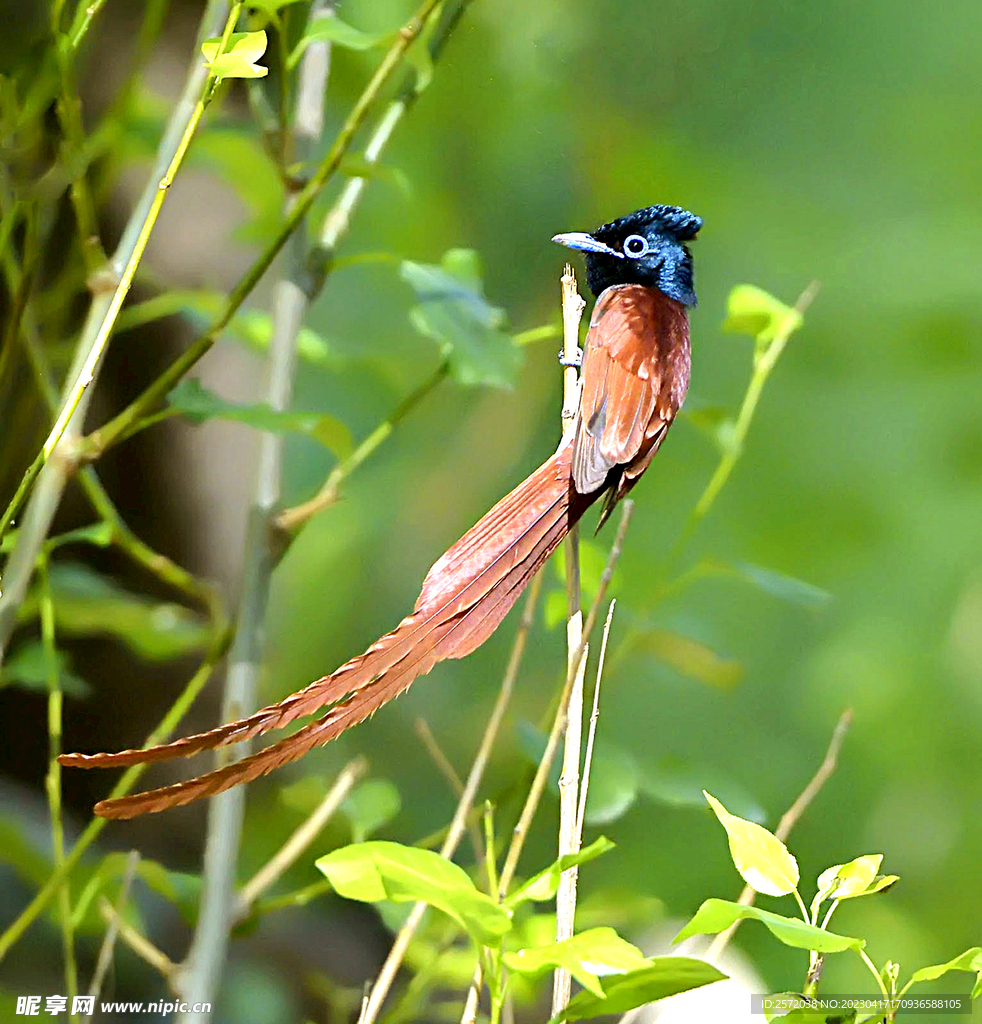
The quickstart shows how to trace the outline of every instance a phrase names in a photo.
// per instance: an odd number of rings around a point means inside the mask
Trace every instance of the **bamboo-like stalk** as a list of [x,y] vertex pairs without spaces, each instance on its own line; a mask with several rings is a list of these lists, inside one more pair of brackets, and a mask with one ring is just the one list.
[[[560,817],[558,843],[558,857],[577,852],[579,848],[577,828],[583,704],[583,682],[586,666],[586,656],[581,657],[579,665],[574,662],[583,639],[580,599],[579,531],[576,525],[570,531],[564,544],[567,594],[567,671],[573,673],[573,684],[569,692],[564,741],[563,765],[560,777]],[[562,309],[564,333],[564,398],[562,416],[564,437],[575,428],[580,382],[575,362],[579,351],[579,327],[585,304],[577,291],[576,279],[571,266],[567,263],[562,279]],[[556,895],[556,941],[570,939],[574,933],[577,869],[573,867],[562,873]],[[552,1014],[556,1015],[568,1004],[571,988],[571,976],[568,970],[560,968],[554,972]]]
[[[78,398],[71,414],[58,433],[59,441],[34,475],[36,479],[20,523],[16,544],[4,568],[0,600],[0,665],[17,620],[17,611],[25,596],[38,554],[49,530],[71,470],[71,454],[81,433],[94,382],[100,367],[99,359],[92,360],[92,353],[112,299],[112,290],[99,283],[101,276],[96,278],[92,299],[69,375],[64,404],[70,403],[73,390],[78,390]],[[170,166],[191,120],[209,77],[196,45],[194,58],[182,93],[174,108],[158,149],[156,160],[143,192],[135,206],[104,276],[109,281],[119,280],[132,259],[149,212],[157,197],[160,183]],[[209,0],[200,22],[197,43],[217,34],[226,20],[228,0]],[[93,376],[82,385],[86,365]],[[13,507],[18,507],[24,496],[26,489]]]
[[[241,600],[225,683],[221,720],[228,722],[248,715],[255,709],[259,675],[265,651],[265,624],[271,578],[276,561],[270,528],[281,494],[283,434],[264,430],[260,435],[258,464],[243,559]],[[178,1019],[188,1024],[204,1024],[211,1015],[195,1008],[202,1004],[213,1005],[221,982],[231,928],[240,908],[234,887],[245,804],[246,787],[237,787],[213,797],[209,802],[204,858],[204,887],[194,936],[186,959],[177,975],[177,987],[191,1008]],[[272,328],[265,399],[272,410],[286,411],[292,395],[297,337],[309,307],[304,289],[306,245],[302,218],[292,239],[288,273],[273,286]],[[316,40],[306,48],[299,68],[293,138],[296,160],[306,161],[321,137],[324,118],[324,100],[330,65],[330,43]],[[223,750],[215,756],[220,765],[246,756],[248,744],[238,744],[233,751]],[[311,20],[327,8],[327,0],[315,0],[308,13]],[[287,219],[298,202],[299,189],[287,196]]]

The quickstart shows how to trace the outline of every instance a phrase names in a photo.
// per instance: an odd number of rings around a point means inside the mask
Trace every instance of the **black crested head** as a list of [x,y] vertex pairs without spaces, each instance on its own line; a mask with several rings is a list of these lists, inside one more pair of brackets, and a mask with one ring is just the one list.
[[596,296],[612,285],[635,283],[656,287],[669,297],[690,307],[697,305],[693,284],[692,257],[684,242],[694,238],[702,226],[701,218],[679,207],[663,205],[654,205],[636,211],[604,225],[590,233],[575,233],[556,235],[553,240],[569,247],[582,250],[586,255],[588,285]]

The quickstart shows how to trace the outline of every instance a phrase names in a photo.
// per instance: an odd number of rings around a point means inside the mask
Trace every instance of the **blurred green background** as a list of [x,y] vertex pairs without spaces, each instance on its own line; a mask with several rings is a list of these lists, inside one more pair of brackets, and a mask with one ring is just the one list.
[[[838,911],[838,930],[867,937],[873,960],[897,959],[908,969],[945,960],[980,941],[982,834],[982,208],[982,7],[968,0],[936,4],[740,2],[557,4],[544,0],[478,0],[467,13],[424,95],[383,159],[406,174],[410,189],[373,181],[342,255],[382,252],[433,264],[451,246],[480,252],[487,294],[517,331],[556,319],[563,252],[548,241],[556,231],[586,230],[649,202],[682,204],[706,219],[697,243],[691,407],[737,407],[749,377],[752,342],[720,332],[728,289],[749,281],[791,303],[813,278],[822,288],[766,389],[741,462],[710,516],[687,548],[683,566],[707,557],[755,564],[804,580],[833,596],[820,608],[787,602],[736,581],[706,580],[656,607],[654,582],[717,458],[694,424],[681,419],[641,485],[623,559],[600,728],[604,742],[624,752],[644,779],[673,767],[761,809],[771,828],[817,767],[841,710],[856,710],[838,769],[790,839],[806,880],[830,864],[875,851],[902,881],[888,894]],[[560,395],[554,340],[531,347],[513,393],[440,386],[346,487],[345,500],[310,523],[275,576],[266,698],[277,699],[357,653],[410,609],[427,566],[467,527],[549,453],[557,442]],[[385,835],[410,842],[447,821],[454,800],[413,733],[413,718],[424,715],[453,763],[465,771],[485,721],[518,619],[513,615],[489,644],[468,660],[441,666],[372,722],[252,789],[244,866],[256,865],[292,823],[275,794],[288,778],[334,770],[359,750],[402,790],[403,808]],[[309,321],[348,359],[337,372],[301,366],[294,405],[338,415],[359,439],[438,363],[437,350],[408,325],[412,295],[391,260],[340,264]],[[581,873],[584,890],[613,885],[662,900],[666,913],[684,918],[707,896],[734,898],[740,889],[719,824],[703,809],[667,806],[640,793],[629,811],[603,828],[619,849]],[[540,618],[523,670],[511,727],[499,749],[487,792],[504,800],[523,756],[515,721],[540,721],[563,664],[562,630],[547,631]],[[617,649],[630,627],[675,629],[742,663],[742,681],[726,690],[684,677],[648,654]],[[803,960],[749,925],[737,937],[775,988],[800,985]],[[360,90],[375,55],[335,53],[328,107],[337,124]],[[301,440],[290,445],[288,499],[309,497],[331,466],[325,452]],[[364,31],[390,30],[410,13],[402,0],[346,0],[341,16]],[[555,800],[541,814],[524,866],[545,862],[554,841]],[[829,991],[865,988],[861,965],[835,958],[827,970]],[[166,848],[163,819],[135,833]],[[114,745],[137,738],[106,723],[99,735]],[[211,287],[222,276],[206,269],[192,283]]]

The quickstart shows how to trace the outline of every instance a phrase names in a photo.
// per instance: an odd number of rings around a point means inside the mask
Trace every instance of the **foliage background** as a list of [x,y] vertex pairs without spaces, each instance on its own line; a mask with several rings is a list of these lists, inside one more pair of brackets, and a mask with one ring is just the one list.
[[[433,263],[452,245],[481,251],[488,294],[518,330],[555,318],[562,253],[547,241],[558,230],[586,229],[647,202],[681,203],[707,221],[695,248],[700,305],[693,318],[694,362],[689,408],[736,404],[747,381],[747,344],[719,332],[725,294],[734,283],[750,280],[789,301],[814,277],[823,289],[767,389],[737,473],[688,551],[772,567],[829,591],[835,600],[818,610],[787,604],[735,582],[707,581],[655,609],[651,583],[715,462],[714,452],[690,422],[680,422],[643,484],[620,573],[623,621],[649,621],[696,637],[743,664],[742,682],[729,691],[705,686],[635,652],[613,660],[607,679],[601,734],[649,774],[671,761],[745,792],[772,824],[811,774],[843,706],[857,712],[838,771],[791,839],[805,874],[870,851],[903,879],[890,895],[841,910],[840,930],[866,936],[875,959],[938,963],[978,940],[982,892],[973,881],[982,852],[982,533],[979,529],[982,468],[982,189],[978,4],[959,0],[942,5],[725,3],[719,0],[562,6],[543,0],[482,0],[469,10],[428,91],[386,155],[410,185],[374,182],[344,253],[380,252]],[[283,696],[359,651],[410,608],[425,569],[445,547],[552,449],[558,429],[559,381],[552,341],[531,348],[516,391],[479,393],[443,385],[348,484],[345,500],[308,527],[276,575],[266,697]],[[109,477],[137,532],[233,589],[253,438],[236,425],[168,426],[127,445],[109,462]],[[302,366],[294,405],[336,414],[360,438],[437,364],[437,353],[408,326],[409,292],[391,261],[339,267],[310,320],[346,358],[336,372]],[[444,666],[373,720],[292,773],[330,772],[358,750],[401,788],[405,804],[389,835],[409,842],[446,821],[452,799],[411,731],[414,716],[424,715],[457,766],[474,750],[514,625],[471,658]],[[281,202],[251,148],[222,149],[176,185],[149,262],[166,285],[222,287],[253,250],[235,221],[273,217]],[[584,873],[584,886],[617,886],[664,901],[666,913],[684,917],[707,895],[735,896],[739,888],[716,823],[708,813],[639,800],[608,832],[620,849]],[[367,920],[328,901],[244,942],[236,955],[263,959],[264,975],[230,972],[228,1004],[237,1021],[295,1019],[298,974],[332,959],[354,975],[372,969],[339,952],[351,927],[372,960],[382,939]],[[93,698],[67,708],[67,747],[111,749],[140,740],[184,675],[131,660],[105,640],[75,648],[75,668],[93,684]],[[7,789],[43,812],[44,699],[4,691]],[[195,871],[201,813],[192,809],[108,832],[109,844],[139,844],[169,865]],[[182,335],[124,335],[112,353],[104,408],[118,405]],[[243,865],[258,864],[294,822],[276,796],[283,775],[253,787]],[[537,721],[562,659],[562,637],[541,627],[525,663],[516,714]],[[111,2],[81,84],[97,106],[132,13]],[[259,363],[229,340],[209,357],[205,379],[229,398],[258,391]],[[148,86],[168,96],[176,87],[197,10],[176,7]],[[738,937],[776,988],[800,977],[799,960],[747,926]],[[331,466],[322,449],[300,440],[291,445],[287,499],[307,497]],[[359,91],[371,55],[335,54],[328,113],[338,119]],[[389,30],[409,13],[403,0],[347,0],[342,16],[365,31]],[[490,789],[507,784],[521,756],[514,733],[500,749]],[[101,781],[65,778],[80,819]],[[2,13],[30,39],[30,4],[5,3]],[[543,862],[554,836],[546,813],[528,863]],[[161,944],[181,950],[180,922],[163,919]],[[23,889],[4,882],[3,916],[22,905]],[[56,932],[34,928],[34,949],[56,948]],[[122,193],[106,212],[107,232],[127,211]],[[245,116],[231,103],[224,125]]]

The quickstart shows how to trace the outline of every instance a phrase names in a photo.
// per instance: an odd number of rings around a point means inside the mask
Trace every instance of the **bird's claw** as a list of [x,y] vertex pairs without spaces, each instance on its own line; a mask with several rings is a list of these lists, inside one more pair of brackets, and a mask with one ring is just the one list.
[[574,354],[568,358],[564,348],[558,354],[558,359],[561,366],[569,368],[570,367],[580,368],[582,364],[583,352],[582,348],[577,347]]

